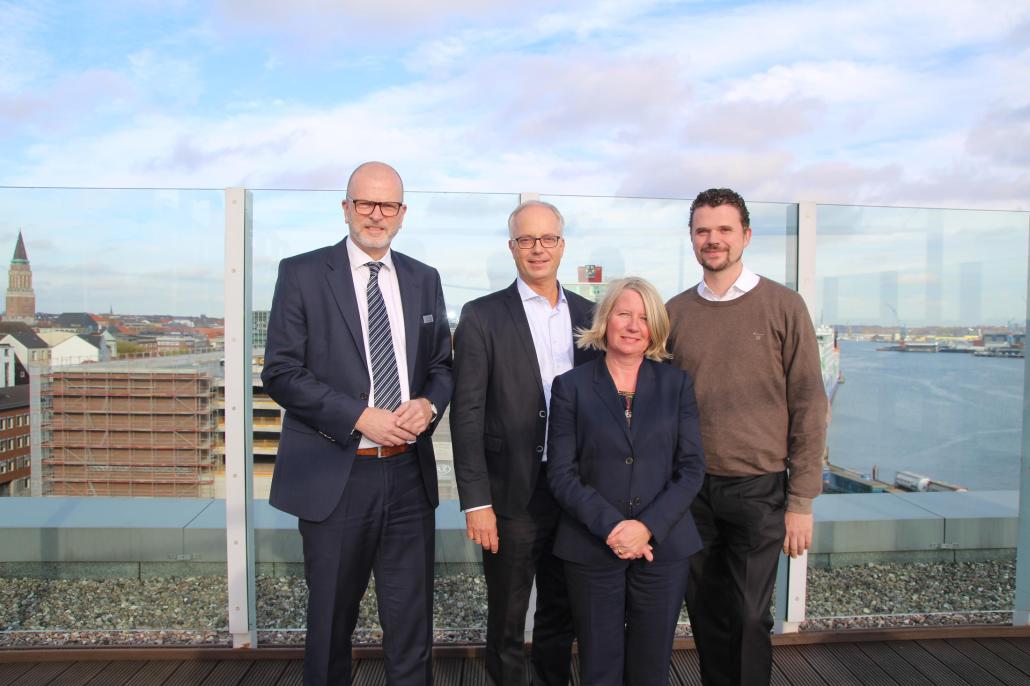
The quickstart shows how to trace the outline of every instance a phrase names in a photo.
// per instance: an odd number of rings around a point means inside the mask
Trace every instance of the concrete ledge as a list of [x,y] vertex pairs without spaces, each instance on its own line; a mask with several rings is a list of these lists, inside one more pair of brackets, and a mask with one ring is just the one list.
[[[221,500],[147,498],[12,498],[0,498],[0,576],[76,577],[93,578],[226,574],[225,503]],[[1018,525],[1018,491],[984,491],[960,493],[858,494],[826,495],[815,500],[815,542],[809,558],[813,568],[881,562],[948,562],[1014,558]],[[303,557],[296,519],[269,506],[266,500],[254,501],[256,560],[259,575],[303,575]],[[455,501],[443,501],[436,513],[436,573],[445,575],[481,569],[481,549],[466,538],[464,517]]]

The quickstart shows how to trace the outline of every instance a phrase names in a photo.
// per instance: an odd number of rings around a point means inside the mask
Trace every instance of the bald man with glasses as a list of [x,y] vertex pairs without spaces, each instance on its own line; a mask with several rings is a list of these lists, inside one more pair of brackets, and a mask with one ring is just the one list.
[[281,261],[269,321],[263,380],[266,391],[285,411],[269,504],[298,517],[309,594],[304,665],[304,686],[351,684],[351,638],[371,573],[375,578],[388,684],[422,686],[432,685],[431,656],[433,614],[434,510],[438,503],[437,475],[431,435],[452,394],[451,341],[439,274],[436,270],[390,248],[406,212],[400,175],[389,165],[374,161],[358,166],[349,179],[343,210],[350,231],[342,242]]

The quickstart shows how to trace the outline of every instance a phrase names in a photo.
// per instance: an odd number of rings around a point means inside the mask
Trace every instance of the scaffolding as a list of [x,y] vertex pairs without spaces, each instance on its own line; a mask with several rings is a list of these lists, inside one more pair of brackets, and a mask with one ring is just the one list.
[[43,466],[43,492],[47,495],[86,496],[133,496],[212,497],[216,459],[214,450],[216,439],[215,383],[210,372],[200,367],[170,370],[58,368],[44,375],[41,391],[44,411]]

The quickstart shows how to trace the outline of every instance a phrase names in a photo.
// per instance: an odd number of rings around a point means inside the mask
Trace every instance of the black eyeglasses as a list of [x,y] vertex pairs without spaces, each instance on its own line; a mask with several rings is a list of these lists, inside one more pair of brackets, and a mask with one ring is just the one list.
[[538,240],[540,245],[545,248],[553,248],[558,246],[562,239],[562,236],[548,234],[539,237],[523,236],[511,239],[511,242],[517,244],[520,249],[528,250],[533,249]]
[[371,215],[378,205],[381,213],[384,217],[392,217],[397,215],[403,206],[403,203],[397,202],[380,202],[358,199],[350,199],[356,213],[365,216]]

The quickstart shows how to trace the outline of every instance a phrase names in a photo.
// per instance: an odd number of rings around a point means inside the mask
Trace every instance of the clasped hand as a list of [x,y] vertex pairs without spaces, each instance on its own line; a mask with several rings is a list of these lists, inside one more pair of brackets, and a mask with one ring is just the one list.
[[652,547],[649,543],[652,535],[648,527],[638,520],[623,520],[613,528],[605,541],[614,554],[621,559],[628,560],[644,558],[649,562],[653,561]]
[[393,412],[381,408],[369,407],[364,410],[358,420],[355,427],[359,432],[377,444],[385,446],[398,446],[415,440],[417,436],[427,429],[432,419],[432,411],[429,401],[424,398],[416,398],[403,403]]

